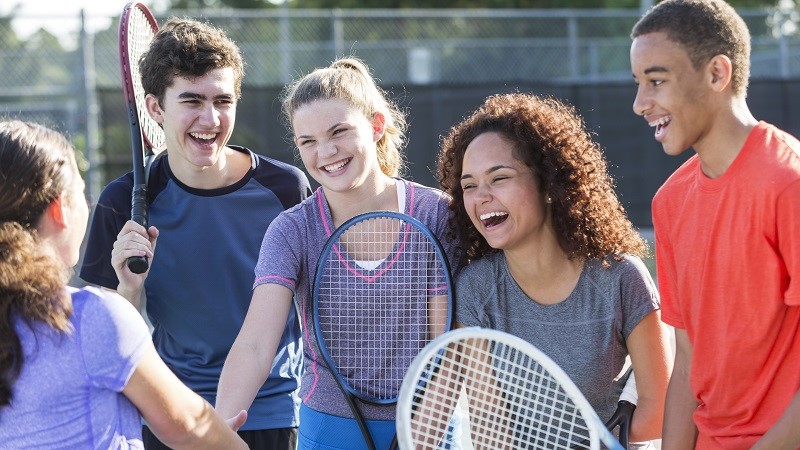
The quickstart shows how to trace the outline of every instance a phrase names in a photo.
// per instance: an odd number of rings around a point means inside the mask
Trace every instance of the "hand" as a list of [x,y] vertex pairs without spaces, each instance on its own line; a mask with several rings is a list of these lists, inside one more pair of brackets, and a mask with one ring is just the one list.
[[241,410],[237,415],[231,418],[224,420],[227,424],[233,431],[237,431],[246,421],[248,415],[246,410]]
[[149,270],[142,274],[134,274],[127,266],[128,258],[136,256],[144,256],[152,262],[159,230],[152,226],[147,230],[136,222],[129,220],[120,231],[114,244],[111,255],[111,262],[119,281],[118,292],[129,300],[134,302],[138,300],[145,280]]

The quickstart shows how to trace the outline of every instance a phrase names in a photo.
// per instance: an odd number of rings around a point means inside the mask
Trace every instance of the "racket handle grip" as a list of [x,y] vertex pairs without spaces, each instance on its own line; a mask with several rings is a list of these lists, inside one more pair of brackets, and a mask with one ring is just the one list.
[[620,396],[619,401],[626,401],[634,405],[638,404],[638,393],[636,385],[636,381],[633,372],[631,372]]
[[[147,190],[146,185],[139,185],[134,187],[132,195],[132,204],[131,219],[147,229],[148,224],[147,209]],[[147,257],[141,256],[128,258],[127,263],[128,268],[134,273],[139,274],[146,272],[149,267],[149,263]]]

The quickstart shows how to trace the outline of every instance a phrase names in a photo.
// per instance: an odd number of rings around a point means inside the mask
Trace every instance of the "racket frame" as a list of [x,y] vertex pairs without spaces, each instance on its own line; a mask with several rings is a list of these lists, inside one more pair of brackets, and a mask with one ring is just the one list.
[[429,372],[437,370],[430,367],[431,362],[435,362],[435,366],[439,367],[443,352],[453,352],[454,345],[474,340],[488,340],[494,343],[500,343],[526,355],[540,365],[562,388],[564,392],[581,412],[590,434],[590,447],[598,450],[600,441],[610,450],[625,450],[606,427],[584,396],[564,371],[550,357],[528,342],[516,336],[498,330],[479,327],[467,327],[452,330],[441,335],[427,344],[415,358],[408,370],[400,389],[397,410],[397,437],[401,448],[415,448],[411,418],[418,413],[415,401],[420,395],[420,386],[425,386],[430,379]]
[[[154,36],[158,29],[158,25],[151,11],[142,2],[134,1],[126,4],[120,17],[118,39],[121,77],[131,135],[133,185],[131,207],[131,219],[146,228],[148,227],[148,201],[146,169],[156,152],[165,149],[165,139],[163,131],[147,112],[138,66],[138,61],[143,53],[131,54],[145,45],[131,45],[130,34],[136,31],[137,25],[134,21],[143,16]],[[149,263],[146,257],[130,257],[126,263],[133,273],[143,273],[148,270]],[[137,98],[137,92],[142,93]]]

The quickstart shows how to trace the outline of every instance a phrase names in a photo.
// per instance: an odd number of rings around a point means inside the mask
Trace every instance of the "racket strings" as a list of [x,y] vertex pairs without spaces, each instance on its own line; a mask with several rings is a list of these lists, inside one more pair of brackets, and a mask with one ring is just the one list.
[[155,35],[154,25],[140,8],[132,8],[129,19],[127,30],[128,64],[130,70],[132,87],[141,129],[147,143],[155,149],[163,149],[166,145],[163,130],[157,122],[151,118],[147,111],[145,100],[146,95],[141,80],[141,73],[139,67],[139,61],[148,48]]
[[505,344],[483,341],[479,342],[461,342],[457,349],[452,347],[429,360],[421,382],[412,400],[413,416],[411,422],[416,449],[435,449],[443,442],[451,439],[448,425],[457,401],[469,426],[469,437],[476,449],[571,449],[589,442],[590,433],[580,411],[546,369],[525,354]]
[[365,399],[378,401],[396,399],[407,369],[413,359],[430,340],[444,332],[448,313],[448,303],[445,273],[446,268],[433,245],[421,231],[407,222],[394,218],[372,218],[355,224],[342,234],[320,269],[322,273],[317,289],[317,312],[318,322],[328,354],[345,381]]

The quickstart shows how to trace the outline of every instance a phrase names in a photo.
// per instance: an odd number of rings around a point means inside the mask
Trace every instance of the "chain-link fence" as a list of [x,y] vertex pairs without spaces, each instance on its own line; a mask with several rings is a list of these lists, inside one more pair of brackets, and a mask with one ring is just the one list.
[[[160,23],[174,15],[205,19],[225,30],[240,45],[247,65],[244,88],[264,111],[248,110],[248,114],[277,114],[274,101],[281,87],[296,76],[325,65],[337,57],[352,54],[364,59],[383,86],[399,88],[441,100],[425,102],[434,110],[460,89],[480,90],[487,86],[515,87],[546,84],[563,95],[565,86],[594,86],[605,83],[631,85],[629,58],[629,31],[641,13],[635,10],[312,10],[275,9],[269,10],[197,11],[174,11],[156,16]],[[63,45],[37,37],[17,42],[12,39],[0,40],[0,114],[45,123],[68,133],[86,158],[91,198],[105,182],[129,165],[127,127],[124,120],[118,58],[117,17],[100,18],[87,15],[59,19],[64,27],[75,30],[70,41]],[[784,80],[800,76],[800,40],[792,27],[797,16],[794,11],[741,10],[753,36],[752,69],[753,79],[779,78]],[[435,151],[437,142],[427,142],[424,149],[409,152],[411,162],[429,170],[430,153]],[[98,31],[88,32],[85,22],[105,18],[107,25]],[[449,112],[443,115],[456,121],[476,103],[471,98],[460,113]],[[288,147],[276,150],[280,159],[292,158]],[[10,33],[8,20],[0,21],[0,33]],[[14,20],[38,21],[36,16],[25,16]],[[413,160],[418,153],[428,159],[418,163]],[[237,133],[248,133],[247,129],[237,124]],[[624,106],[628,112],[633,93]],[[115,160],[121,167],[109,169]]]

